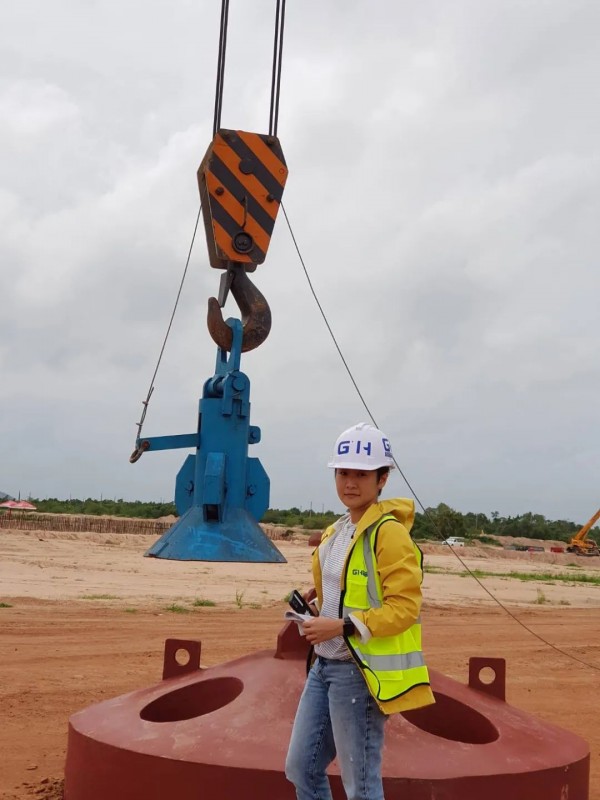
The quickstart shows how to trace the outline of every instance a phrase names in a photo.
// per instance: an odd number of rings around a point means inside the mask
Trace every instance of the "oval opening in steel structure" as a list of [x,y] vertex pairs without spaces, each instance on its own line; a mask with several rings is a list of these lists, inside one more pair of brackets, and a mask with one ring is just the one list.
[[140,712],[140,716],[143,720],[158,723],[179,721],[196,718],[210,713],[229,704],[239,696],[245,687],[242,681],[233,677],[222,677],[207,680],[185,686],[163,695],[144,707]]
[[470,744],[488,744],[497,740],[499,736],[497,728],[483,715],[471,707],[450,696],[435,692],[436,704],[405,712],[401,715],[409,722],[425,732],[449,740]]

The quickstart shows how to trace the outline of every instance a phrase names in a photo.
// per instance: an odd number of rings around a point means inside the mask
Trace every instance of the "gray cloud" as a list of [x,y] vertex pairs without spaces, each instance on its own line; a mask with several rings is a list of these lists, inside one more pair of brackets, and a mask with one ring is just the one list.
[[[321,300],[362,391],[423,502],[504,514],[532,511],[583,522],[597,506],[599,360],[597,342],[599,176],[599,116],[596,102],[598,11],[594,2],[548,0],[528,6],[516,2],[396,3],[319,2],[288,3],[280,129],[290,174],[284,201]],[[30,0],[13,7],[0,36],[0,257],[3,297],[0,325],[0,488],[40,495],[169,498],[182,454],[165,452],[128,465],[137,421],[175,297],[198,206],[195,172],[211,137],[219,4],[178,1],[161,10],[134,1],[81,4]],[[338,506],[325,464],[338,431],[366,416],[314,305],[281,217],[266,262],[254,275],[273,308],[274,326],[270,339],[242,363],[252,382],[253,421],[263,427],[263,441],[255,450],[272,476],[272,505]],[[202,383],[213,371],[215,351],[204,326],[206,298],[217,291],[219,273],[208,266],[202,232],[195,246],[185,291],[148,414],[146,434],[192,431]],[[232,3],[223,125],[261,131],[267,125],[273,3]]]

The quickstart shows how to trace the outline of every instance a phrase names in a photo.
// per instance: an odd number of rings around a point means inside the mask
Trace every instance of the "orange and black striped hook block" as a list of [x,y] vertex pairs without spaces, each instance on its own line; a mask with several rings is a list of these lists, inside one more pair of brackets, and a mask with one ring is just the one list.
[[[236,275],[245,272],[252,272],[265,260],[288,172],[279,140],[276,136],[223,129],[219,129],[208,149],[198,170],[198,181],[210,263],[212,267],[228,270],[222,281],[219,299],[211,298],[209,302],[208,326],[214,341],[224,349],[229,350],[231,345],[231,331],[223,320],[221,311],[230,287],[242,311],[244,326],[243,350],[247,351],[259,346],[268,334],[270,327],[270,313],[267,302],[245,275],[236,280]],[[265,308],[268,313],[268,325],[265,315]]]

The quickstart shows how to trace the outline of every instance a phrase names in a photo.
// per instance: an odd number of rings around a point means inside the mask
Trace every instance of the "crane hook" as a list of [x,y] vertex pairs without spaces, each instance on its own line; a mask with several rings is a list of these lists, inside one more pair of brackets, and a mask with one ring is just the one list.
[[225,322],[221,309],[224,305],[230,289],[241,312],[243,328],[242,352],[247,352],[256,348],[264,342],[269,334],[271,326],[271,311],[265,298],[249,278],[243,265],[231,265],[222,277],[219,295],[219,299],[213,297],[209,298],[208,305],[207,323],[209,332],[213,340],[222,350],[231,351],[233,337],[232,330]]

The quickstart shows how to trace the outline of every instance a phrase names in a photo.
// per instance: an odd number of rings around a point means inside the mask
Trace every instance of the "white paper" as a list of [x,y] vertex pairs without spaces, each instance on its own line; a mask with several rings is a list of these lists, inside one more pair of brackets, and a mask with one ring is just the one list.
[[309,613],[301,614],[293,610],[289,610],[284,613],[284,618],[288,621],[294,621],[298,626],[299,631],[301,635],[304,635],[303,624],[306,620],[313,618]]

